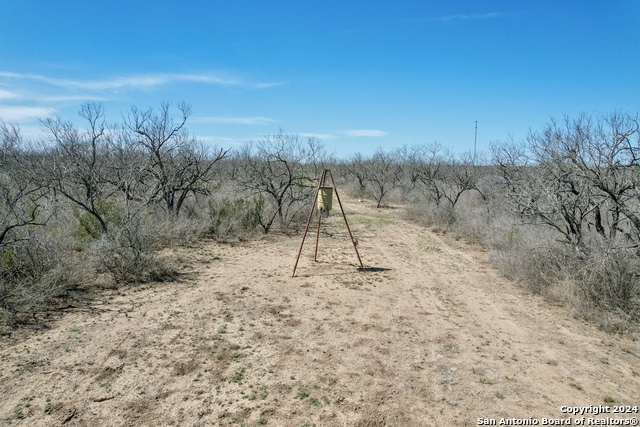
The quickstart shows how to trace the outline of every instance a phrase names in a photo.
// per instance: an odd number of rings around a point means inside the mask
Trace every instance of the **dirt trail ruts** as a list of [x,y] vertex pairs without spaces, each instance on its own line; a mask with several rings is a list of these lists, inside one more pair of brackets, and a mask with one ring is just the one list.
[[[338,426],[478,426],[478,418],[567,419],[560,406],[640,405],[640,347],[638,342],[608,335],[573,317],[570,309],[552,305],[500,277],[488,264],[485,253],[400,219],[400,209],[377,209],[350,199],[346,210],[368,273],[357,272],[357,259],[338,214],[323,223],[317,263],[313,262],[314,233],[307,242],[295,278],[290,277],[300,237],[275,236],[235,245],[203,241],[193,247],[178,249],[176,255],[185,276],[180,282],[125,288],[108,293],[88,307],[65,314],[47,330],[21,332],[2,339],[0,353],[0,425],[41,426],[205,426],[209,425]],[[602,414],[620,418],[640,415]]]

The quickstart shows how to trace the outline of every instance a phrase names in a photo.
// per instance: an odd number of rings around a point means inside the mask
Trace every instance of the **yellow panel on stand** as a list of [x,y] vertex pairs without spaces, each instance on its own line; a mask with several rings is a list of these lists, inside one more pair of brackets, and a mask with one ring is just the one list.
[[332,208],[332,203],[333,187],[320,187],[318,194],[318,209],[322,211],[326,211],[328,213]]

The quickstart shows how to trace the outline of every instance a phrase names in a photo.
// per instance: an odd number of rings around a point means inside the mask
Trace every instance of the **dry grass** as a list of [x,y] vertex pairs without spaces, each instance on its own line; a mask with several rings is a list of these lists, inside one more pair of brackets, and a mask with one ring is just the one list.
[[[545,296],[549,302],[565,304],[581,316],[592,321],[607,331],[635,335],[640,329],[640,262],[634,250],[614,249],[611,244],[605,245],[595,236],[587,240],[584,252],[576,251],[559,242],[551,229],[542,225],[524,224],[505,209],[504,201],[497,195],[486,201],[474,195],[461,199],[455,210],[439,208],[417,201],[407,207],[405,217],[443,234],[450,234],[453,238],[480,245],[488,249],[491,262],[504,276],[521,284],[532,292]],[[613,243],[624,248],[624,242]]]
[[[313,243],[305,247],[296,278],[289,277],[299,241],[278,233],[246,242],[224,243],[208,239],[171,250],[184,266],[180,282],[125,286],[103,291],[93,303],[67,312],[46,329],[0,337],[0,424],[10,426],[87,425],[192,425],[249,426],[272,425],[373,426],[474,425],[478,417],[516,417],[522,413],[540,414],[555,410],[567,401],[600,401],[607,395],[624,405],[637,401],[636,343],[624,337],[612,337],[574,318],[572,314],[520,289],[488,267],[485,254],[448,234],[444,237],[400,218],[400,209],[383,211],[394,220],[383,226],[375,222],[381,212],[368,204],[348,201],[348,212],[365,220],[353,227],[365,263],[371,270],[358,273],[354,254],[345,234],[321,235],[318,263],[313,262]],[[324,225],[338,225],[340,218],[330,217]]]

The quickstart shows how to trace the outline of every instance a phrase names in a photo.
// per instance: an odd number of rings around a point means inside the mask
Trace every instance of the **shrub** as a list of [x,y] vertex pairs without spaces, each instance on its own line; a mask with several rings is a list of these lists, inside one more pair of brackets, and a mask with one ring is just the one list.
[[405,213],[405,218],[416,222],[424,226],[430,227],[434,227],[449,230],[456,220],[456,212],[449,206],[443,205],[439,206],[423,201],[416,201],[407,206]]
[[[87,242],[101,237],[103,233],[103,229],[100,223],[95,216],[86,211],[82,210],[75,204],[70,204],[73,215],[79,222],[79,229],[75,232],[76,236],[80,241]],[[95,209],[108,227],[122,222],[122,218],[116,202],[112,200],[99,199],[95,204]]]
[[251,199],[235,199],[225,198],[217,200],[209,198],[208,205],[209,221],[208,234],[216,238],[225,239],[236,237],[243,238],[253,233],[260,224],[260,220],[265,202],[263,197],[255,197]]
[[516,244],[508,248],[490,251],[490,259],[499,270],[508,278],[522,284],[535,293],[543,294],[555,283],[561,280],[563,276],[562,272],[563,266],[566,261],[565,255],[561,248],[555,248],[544,246],[533,247],[520,244]]
[[48,308],[65,299],[76,296],[75,291],[79,290],[86,281],[85,270],[81,265],[81,260],[77,257],[70,257],[68,249],[50,237],[39,235],[33,235],[30,239],[21,241],[13,245],[3,247],[0,253],[0,316],[4,325],[12,326],[35,318],[37,313]]
[[622,329],[630,329],[633,324],[640,325],[640,260],[635,250],[620,248],[604,248],[593,245],[593,250],[589,253],[580,257],[578,261],[573,264],[569,274],[579,292],[587,314],[596,314],[599,321],[605,328],[618,332]]
[[155,224],[152,218],[147,221],[141,216],[136,216],[125,224],[110,229],[110,231],[92,245],[94,264],[99,271],[109,272],[118,283],[138,283],[169,280],[176,277],[176,273],[168,261],[158,257],[157,251],[160,247],[159,243],[162,236],[162,225]]
[[247,144],[237,151],[233,159],[234,171],[234,179],[238,187],[265,200],[261,208],[260,225],[266,235],[277,224],[284,232],[298,221],[297,217],[311,199],[315,186],[313,177],[319,175],[319,168],[324,156],[324,148],[318,138],[310,137],[302,144],[297,135],[286,134],[281,129],[277,134],[267,135],[261,140]]

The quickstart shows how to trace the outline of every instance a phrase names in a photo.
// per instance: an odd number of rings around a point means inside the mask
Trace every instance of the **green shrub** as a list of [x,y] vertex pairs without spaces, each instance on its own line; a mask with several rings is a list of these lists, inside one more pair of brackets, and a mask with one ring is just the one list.
[[[73,234],[80,240],[86,242],[100,238],[103,234],[103,230],[99,222],[95,216],[81,209],[75,204],[71,204],[72,213],[79,223],[79,229]],[[112,200],[101,199],[96,202],[96,209],[102,219],[104,220],[108,227],[120,224],[123,219],[117,205],[116,201]]]
[[260,224],[260,220],[264,207],[265,202],[263,198],[254,198],[250,199],[237,199],[223,198],[218,200],[214,199],[209,199],[208,204],[209,222],[208,233],[211,236],[222,239],[235,238],[243,238],[253,233]]

